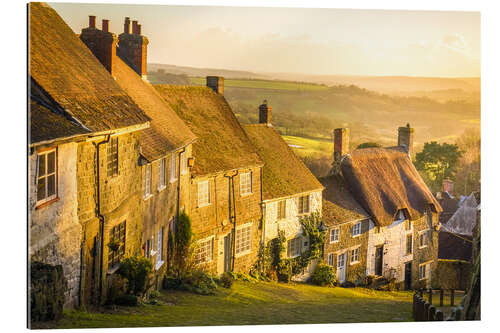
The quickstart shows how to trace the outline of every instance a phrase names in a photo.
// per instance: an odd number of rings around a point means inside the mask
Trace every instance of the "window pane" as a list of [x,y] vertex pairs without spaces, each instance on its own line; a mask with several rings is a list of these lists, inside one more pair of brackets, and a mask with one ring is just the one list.
[[46,155],[44,154],[38,156],[38,177],[45,175],[46,171]]
[[46,188],[45,183],[46,179],[44,178],[40,178],[38,179],[37,188],[37,199],[38,201],[44,199],[46,196]]
[[55,172],[55,152],[52,152],[48,154],[47,161],[47,174],[50,174]]
[[47,184],[48,190],[47,196],[49,197],[53,195],[55,195],[55,191],[56,185],[55,187],[56,178],[54,174],[50,176],[49,176],[47,180]]

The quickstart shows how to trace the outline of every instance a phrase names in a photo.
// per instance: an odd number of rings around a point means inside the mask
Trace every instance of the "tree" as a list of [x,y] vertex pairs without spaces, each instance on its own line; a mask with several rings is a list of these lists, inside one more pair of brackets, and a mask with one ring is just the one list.
[[471,192],[480,190],[481,168],[481,143],[480,130],[471,128],[466,130],[457,140],[456,143],[461,151],[463,152],[461,157],[460,157],[457,169],[455,185],[455,194],[460,195],[469,195]]
[[459,149],[458,145],[445,143],[441,144],[433,141],[425,143],[422,151],[416,154],[416,167],[421,173],[428,186],[434,191],[438,191],[441,187],[443,179],[446,178],[455,179],[455,175],[457,170],[458,161],[462,154],[462,153]]
[[179,219],[174,224],[174,228],[169,230],[169,251],[171,264],[169,269],[178,277],[182,276],[185,272],[191,268],[193,251],[192,244],[192,240],[193,234],[191,228],[191,221],[189,216],[184,211],[179,215]]

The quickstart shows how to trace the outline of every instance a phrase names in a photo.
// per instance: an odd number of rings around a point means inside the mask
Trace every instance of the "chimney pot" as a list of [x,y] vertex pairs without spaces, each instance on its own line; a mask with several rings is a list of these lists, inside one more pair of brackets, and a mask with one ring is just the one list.
[[96,16],[90,15],[89,16],[89,28],[95,28],[96,18]]
[[132,22],[132,34],[137,34],[137,26],[138,22],[139,21],[135,20],[133,21]]
[[262,104],[259,107],[259,123],[261,124],[265,124],[268,126],[272,126],[271,123],[272,107],[270,106],[268,106],[267,100],[264,100]]
[[411,157],[413,150],[413,141],[414,129],[410,127],[410,123],[407,123],[407,125],[403,127],[399,127],[398,130],[398,146],[406,147],[405,148],[406,150],[410,156]]
[[349,153],[349,138],[350,132],[349,128],[338,128],[334,130],[334,161],[340,161],[341,157]]
[[207,76],[206,79],[206,85],[217,93],[223,95],[224,93],[224,78],[219,76]]
[[102,22],[102,31],[105,32],[109,32],[109,20],[105,19],[103,19]]
[[137,27],[137,34],[140,35],[141,35],[141,29],[142,25],[138,24]]
[[130,34],[130,19],[129,17],[125,17],[124,28],[124,33],[126,34]]

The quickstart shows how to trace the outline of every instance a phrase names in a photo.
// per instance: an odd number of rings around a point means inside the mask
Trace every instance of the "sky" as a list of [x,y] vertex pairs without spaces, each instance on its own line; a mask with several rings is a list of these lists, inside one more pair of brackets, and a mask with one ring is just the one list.
[[472,12],[339,9],[230,7],[110,4],[49,3],[77,34],[88,25],[88,15],[95,15],[98,29],[102,19],[110,19],[110,30],[118,35],[123,32],[124,16],[138,21],[142,26],[142,34],[148,38],[148,62],[185,66],[266,72],[301,73],[323,75],[350,75],[456,77],[480,77],[480,12]]

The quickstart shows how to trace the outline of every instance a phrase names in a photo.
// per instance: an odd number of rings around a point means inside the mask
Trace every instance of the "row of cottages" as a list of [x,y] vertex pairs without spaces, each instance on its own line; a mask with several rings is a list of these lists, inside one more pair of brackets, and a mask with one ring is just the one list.
[[133,32],[129,33],[130,21],[126,20],[123,34],[118,37],[108,31],[109,21],[103,20],[102,30],[95,28],[95,17],[90,16],[88,28],[83,29],[80,36],[75,35],[54,10],[44,3],[30,3],[29,8],[30,113],[29,130],[29,256],[30,260],[62,266],[68,285],[65,307],[104,302],[110,281],[122,258],[132,255],[144,255],[152,259],[157,279],[165,272],[166,232],[181,210],[189,205],[189,169],[187,165],[196,137],[150,84],[145,80],[147,39],[140,35],[140,25],[133,21]]
[[419,175],[410,158],[413,138],[413,129],[408,126],[399,128],[398,147],[359,149],[349,152],[349,130],[345,128],[335,129],[334,134],[334,163],[329,176],[320,180],[325,188],[323,195],[323,218],[328,234],[324,249],[324,261],[336,268],[338,280],[342,282],[362,283],[366,276],[381,277],[394,280],[406,289],[431,285],[431,273],[437,266],[439,215],[442,209]]

